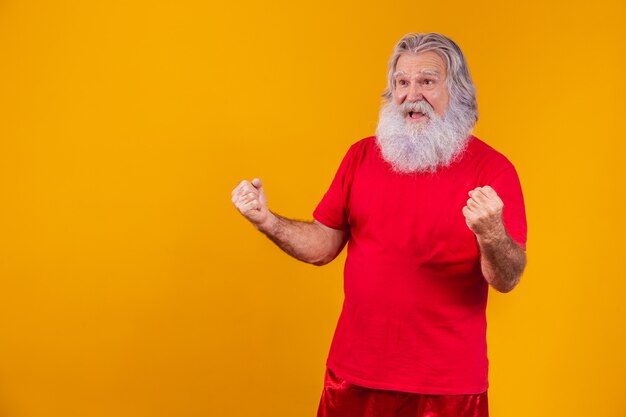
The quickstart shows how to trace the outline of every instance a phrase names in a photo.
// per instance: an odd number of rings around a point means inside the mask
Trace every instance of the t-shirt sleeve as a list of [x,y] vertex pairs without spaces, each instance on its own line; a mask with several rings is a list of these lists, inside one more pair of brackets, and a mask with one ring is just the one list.
[[348,223],[345,202],[345,197],[348,185],[348,175],[354,150],[354,146],[348,150],[341,163],[329,188],[316,208],[313,213],[313,217],[318,221],[326,226],[336,229],[344,229],[348,227]]
[[497,174],[486,185],[490,185],[496,192],[503,202],[504,206],[503,211],[503,219],[507,232],[511,238],[523,248],[526,249],[527,233],[527,226],[524,201],[522,190],[518,175],[513,165],[503,157],[502,166],[497,170]]

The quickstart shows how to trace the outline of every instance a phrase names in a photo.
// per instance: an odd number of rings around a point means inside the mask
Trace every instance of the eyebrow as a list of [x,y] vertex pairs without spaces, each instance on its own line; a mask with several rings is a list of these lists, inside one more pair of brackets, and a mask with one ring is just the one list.
[[[421,75],[425,75],[439,77],[440,75],[439,71],[433,70],[422,70],[418,72]],[[399,76],[403,76],[407,75],[406,72],[402,71],[397,71],[393,74],[393,78],[397,78]]]

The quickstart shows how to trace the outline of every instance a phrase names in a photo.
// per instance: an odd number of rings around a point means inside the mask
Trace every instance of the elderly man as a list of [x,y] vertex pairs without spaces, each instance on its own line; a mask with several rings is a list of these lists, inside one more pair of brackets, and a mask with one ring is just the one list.
[[268,210],[261,180],[243,181],[234,189],[231,199],[241,214],[292,257],[321,266],[333,260],[348,242],[345,270],[345,299],[328,358],[325,384],[318,413],[319,417],[412,416],[445,417],[487,417],[487,392],[486,304],[489,285],[502,293],[514,289],[525,267],[526,221],[521,187],[513,165],[502,155],[470,133],[478,117],[475,90],[462,52],[452,40],[439,34],[408,34],[397,43],[389,63],[388,85],[375,136],[354,143],[345,156],[329,189],[315,210],[311,222],[289,220]]

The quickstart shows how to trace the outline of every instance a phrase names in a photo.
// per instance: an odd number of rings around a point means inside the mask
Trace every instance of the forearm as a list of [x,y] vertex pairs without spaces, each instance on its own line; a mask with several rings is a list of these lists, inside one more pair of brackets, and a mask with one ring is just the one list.
[[523,248],[518,245],[505,231],[499,237],[487,239],[478,237],[478,242],[481,254],[481,267],[483,275],[488,283],[497,291],[505,293],[510,291],[518,284],[526,264],[526,254]]
[[345,239],[336,231],[331,231],[316,222],[311,222],[288,219],[271,212],[270,213],[267,220],[262,224],[257,226],[257,229],[263,233],[281,249],[292,257],[305,262],[317,265],[323,265],[328,263],[334,259],[339,253],[345,244]]
[[299,260],[316,265],[323,265],[333,260],[340,252],[347,241],[349,234],[348,230],[341,230],[330,228],[316,221],[311,222],[286,219],[272,212],[268,208],[261,180],[256,178],[249,182],[244,180],[234,189],[231,195],[232,201],[242,215],[260,231],[266,235],[278,246],[288,254]]

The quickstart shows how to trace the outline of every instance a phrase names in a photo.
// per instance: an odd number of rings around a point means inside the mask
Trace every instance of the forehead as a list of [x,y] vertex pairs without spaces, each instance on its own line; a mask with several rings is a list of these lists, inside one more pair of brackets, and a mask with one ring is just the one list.
[[394,75],[401,73],[407,74],[426,73],[435,73],[443,78],[445,78],[447,74],[446,64],[439,54],[432,51],[428,51],[416,54],[412,53],[405,53],[400,56],[396,64],[396,70]]

